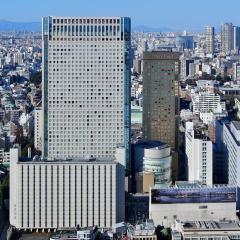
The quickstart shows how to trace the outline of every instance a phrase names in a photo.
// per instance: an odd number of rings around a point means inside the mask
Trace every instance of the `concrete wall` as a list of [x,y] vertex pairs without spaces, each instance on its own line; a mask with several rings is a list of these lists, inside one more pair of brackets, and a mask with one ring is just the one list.
[[109,227],[118,222],[124,221],[125,218],[124,213],[125,206],[124,177],[124,167],[119,164],[114,163],[104,163],[90,162],[86,163],[68,162],[29,162],[25,163],[19,162],[15,150],[11,152],[10,175],[10,224],[19,229],[53,229],[75,227],[78,225],[82,227],[92,226]]
[[190,203],[188,204],[150,204],[149,218],[153,220],[156,226],[158,225],[162,225],[166,227],[170,227],[175,221],[177,219],[184,221],[193,221],[197,219],[198,221],[205,220],[217,220],[221,219],[236,220],[236,203],[201,203],[203,204],[195,203]]

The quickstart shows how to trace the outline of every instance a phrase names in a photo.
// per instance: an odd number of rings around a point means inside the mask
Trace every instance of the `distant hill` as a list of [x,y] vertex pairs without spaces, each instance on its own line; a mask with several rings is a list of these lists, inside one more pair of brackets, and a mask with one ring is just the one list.
[[142,25],[138,25],[140,26],[134,26],[132,27],[132,31],[143,32],[172,32],[173,30],[169,28],[165,27],[150,27]]
[[[0,19],[0,32],[20,31],[24,31],[41,32],[41,22],[15,22],[11,21],[3,20]],[[177,31],[176,29],[172,29],[167,27],[153,27],[142,25],[135,25],[137,26],[132,26],[132,31],[141,32],[170,32]],[[196,31],[200,31],[203,29],[198,29],[200,30],[196,30]]]
[[5,32],[12,31],[27,31],[40,32],[41,30],[41,22],[15,22],[3,20],[0,20],[0,32],[2,32],[7,31]]

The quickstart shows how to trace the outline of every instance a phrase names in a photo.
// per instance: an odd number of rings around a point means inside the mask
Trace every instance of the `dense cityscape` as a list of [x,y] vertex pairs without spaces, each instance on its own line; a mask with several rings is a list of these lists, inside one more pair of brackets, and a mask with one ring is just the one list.
[[164,31],[160,32],[133,30],[131,17],[50,17],[42,17],[42,31],[0,31],[0,219],[0,240],[11,239],[24,239],[95,240],[99,239],[140,240],[207,240],[240,239],[240,222],[239,217],[240,199],[240,27],[228,21],[220,26],[204,26],[198,31]]

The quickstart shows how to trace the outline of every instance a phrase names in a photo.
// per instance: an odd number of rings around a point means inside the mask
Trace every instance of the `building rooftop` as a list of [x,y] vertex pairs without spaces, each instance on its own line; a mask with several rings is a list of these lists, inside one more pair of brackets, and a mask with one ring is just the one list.
[[201,139],[207,141],[209,141],[210,140],[208,136],[200,129],[195,128],[194,131],[194,138],[197,139]]
[[133,235],[138,236],[136,235],[141,236],[145,236],[149,235],[150,236],[155,234],[155,229],[153,220],[149,219],[147,220],[145,221],[147,222],[143,222],[134,226],[134,231]]
[[182,54],[178,52],[162,51],[152,51],[150,52],[143,52],[143,60],[179,60],[179,58],[181,55]]
[[112,159],[100,160],[95,158],[85,159],[81,158],[77,159],[53,159],[55,160],[42,159],[39,157],[34,157],[33,159],[25,158],[20,158],[18,164],[78,164],[89,164],[93,163],[94,164],[115,164],[118,162],[114,161],[117,159]]
[[153,148],[161,150],[160,149],[168,148],[169,146],[168,144],[158,141],[153,141],[149,140],[151,141],[141,141],[136,144],[137,147],[141,147],[147,149],[151,149]]
[[236,86],[238,85],[234,86],[222,87],[219,87],[220,91],[229,91],[240,90],[240,86]]
[[188,187],[193,188],[201,188],[201,184],[197,182],[193,182],[181,181],[177,181],[175,184],[176,188],[190,188]]
[[[237,126],[235,126],[233,122],[235,122],[237,121],[233,121],[229,123],[226,122],[225,125],[232,137],[237,145],[240,146],[240,143],[237,138],[235,134],[235,132],[234,134],[231,128],[231,124],[233,124],[233,125],[236,129],[236,130],[240,130]],[[237,123],[238,126],[239,127],[239,124]]]
[[178,220],[176,221],[181,224],[184,230],[185,231],[202,230],[200,231],[219,230],[236,230],[240,231],[240,223],[236,221],[186,221],[182,222]]
[[232,122],[234,126],[237,130],[240,130],[240,121],[232,121]]
[[151,189],[163,189],[167,190],[182,189],[188,190],[199,189],[209,189],[211,192],[211,189],[218,189],[218,191],[222,191],[221,190],[224,192],[226,190],[231,189],[236,187],[230,185],[224,184],[217,184],[209,186],[207,185],[202,185],[201,182],[196,181],[192,182],[186,181],[176,181],[175,184],[167,187],[154,187]]

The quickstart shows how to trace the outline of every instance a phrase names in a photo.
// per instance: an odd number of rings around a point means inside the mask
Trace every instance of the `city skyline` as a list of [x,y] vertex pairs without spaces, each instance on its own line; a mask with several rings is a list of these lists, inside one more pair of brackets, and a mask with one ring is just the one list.
[[[151,1],[152,4],[142,0],[138,1],[134,0],[129,2],[126,0],[119,2],[113,2],[109,0],[105,0],[100,2],[95,0],[84,2],[83,1],[71,0],[72,5],[68,2],[62,0],[58,1],[54,0],[50,2],[43,0],[41,1],[41,5],[37,5],[37,3],[29,0],[23,0],[25,1],[15,2],[15,7],[12,9],[12,3],[7,1],[2,2],[1,5],[2,9],[11,9],[11,11],[3,11],[0,19],[15,22],[40,22],[42,16],[46,15],[53,16],[87,16],[91,17],[98,16],[126,16],[131,17],[133,28],[136,27],[143,26],[149,28],[176,30],[186,29],[189,30],[199,30],[206,25],[220,26],[223,22],[232,22],[237,25],[240,23],[237,10],[240,6],[240,2],[234,0],[230,0],[227,4],[235,6],[231,10],[231,15],[229,15],[224,6],[221,6],[217,0],[210,1],[203,0],[201,4],[196,6],[195,2],[186,0],[182,1],[166,2],[159,2],[155,0]],[[28,11],[28,9],[36,9],[36,6],[38,11]],[[28,14],[21,14],[26,11]],[[135,7],[136,11],[132,11]],[[200,14],[196,14],[197,11]]]
[[0,239],[73,240],[187,240],[240,239],[240,18],[238,12],[240,1],[204,0],[198,2],[190,0],[159,1],[127,0],[118,1],[104,0],[61,0],[23,1],[3,1],[1,5],[3,11],[0,18]]

